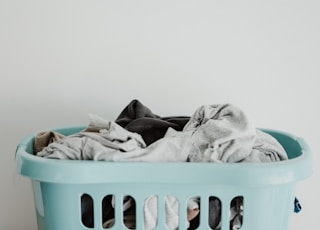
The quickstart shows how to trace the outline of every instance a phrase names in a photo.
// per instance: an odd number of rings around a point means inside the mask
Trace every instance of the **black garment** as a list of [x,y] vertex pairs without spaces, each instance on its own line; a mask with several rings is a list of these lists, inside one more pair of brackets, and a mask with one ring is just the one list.
[[168,128],[170,127],[180,132],[188,121],[189,121],[190,117],[186,116],[179,116],[161,117],[153,113],[148,107],[144,106],[141,102],[137,100],[133,100],[125,107],[118,117],[115,122],[127,130],[133,132],[135,132],[141,135],[147,145],[149,145],[164,136]]

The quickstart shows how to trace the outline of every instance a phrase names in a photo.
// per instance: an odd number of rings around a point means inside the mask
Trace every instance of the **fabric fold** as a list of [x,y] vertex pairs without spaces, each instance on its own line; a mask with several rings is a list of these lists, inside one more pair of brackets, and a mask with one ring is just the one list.
[[247,157],[250,153],[255,140],[256,132],[254,127],[248,120],[247,116],[238,108],[229,104],[223,104],[219,105],[205,105],[198,108],[185,126],[183,131],[193,131],[192,139],[193,145],[189,158],[191,162],[237,162]]

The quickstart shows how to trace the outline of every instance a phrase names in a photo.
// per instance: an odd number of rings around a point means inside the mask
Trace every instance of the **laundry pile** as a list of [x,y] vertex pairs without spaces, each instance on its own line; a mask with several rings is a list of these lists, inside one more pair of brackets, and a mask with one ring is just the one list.
[[[133,100],[128,104],[114,121],[104,119],[96,115],[89,114],[89,125],[79,133],[67,136],[51,131],[39,133],[35,138],[34,149],[36,156],[58,159],[80,160],[115,161],[152,162],[201,162],[224,163],[259,162],[273,162],[287,159],[287,154],[277,140],[270,135],[254,127],[242,110],[231,104],[202,105],[190,116],[178,116],[162,117],[154,113],[147,107],[137,100]],[[241,225],[241,214],[242,201],[238,201],[233,208],[234,212],[231,216],[239,218],[233,218],[232,229],[239,229]],[[175,206],[176,200],[170,197],[166,199],[167,206],[172,208],[170,215],[178,217],[178,210]],[[188,205],[188,210],[199,210],[199,203],[195,197]],[[156,220],[151,214],[145,220],[145,227],[150,226],[155,226]],[[169,229],[178,229],[178,218],[170,218]],[[155,202],[151,197],[145,208],[145,212],[152,212]],[[219,229],[220,219],[212,219],[210,226],[214,229]],[[193,213],[189,219],[191,227],[193,221],[200,213]],[[213,200],[211,210],[220,209],[219,204]],[[127,205],[129,210],[134,205]],[[111,200],[111,204],[107,208],[113,208]],[[106,224],[113,222],[109,219]]]

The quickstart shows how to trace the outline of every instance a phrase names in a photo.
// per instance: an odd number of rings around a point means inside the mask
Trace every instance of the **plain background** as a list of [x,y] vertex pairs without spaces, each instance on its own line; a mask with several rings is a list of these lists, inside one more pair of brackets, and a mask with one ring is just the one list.
[[1,144],[0,191],[0,230],[36,230],[36,223],[30,181],[16,174],[14,158],[16,145],[26,134],[54,127],[88,124],[88,113],[97,114],[112,121],[132,99],[137,98],[159,115],[190,115],[202,104],[233,103],[244,110],[257,127],[271,128],[286,131],[305,138],[313,150],[314,162],[314,173],[312,177],[297,184],[297,194],[304,208],[300,214],[293,214],[290,230],[313,229],[319,225],[319,173],[320,83],[320,2],[316,0],[247,0],[176,1],[72,0],[0,0],[0,100],[1,104],[0,135]]

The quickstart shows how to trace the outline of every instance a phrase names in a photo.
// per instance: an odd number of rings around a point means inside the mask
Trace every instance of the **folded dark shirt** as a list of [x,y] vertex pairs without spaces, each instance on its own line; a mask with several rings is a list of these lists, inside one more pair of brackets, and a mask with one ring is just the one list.
[[147,145],[151,144],[164,136],[168,128],[170,127],[178,131],[182,131],[183,128],[190,118],[189,116],[177,116],[161,117],[153,113],[149,108],[144,105],[138,100],[132,100],[123,110],[117,118],[116,118],[115,122],[127,130],[133,132],[135,132],[141,135]]

